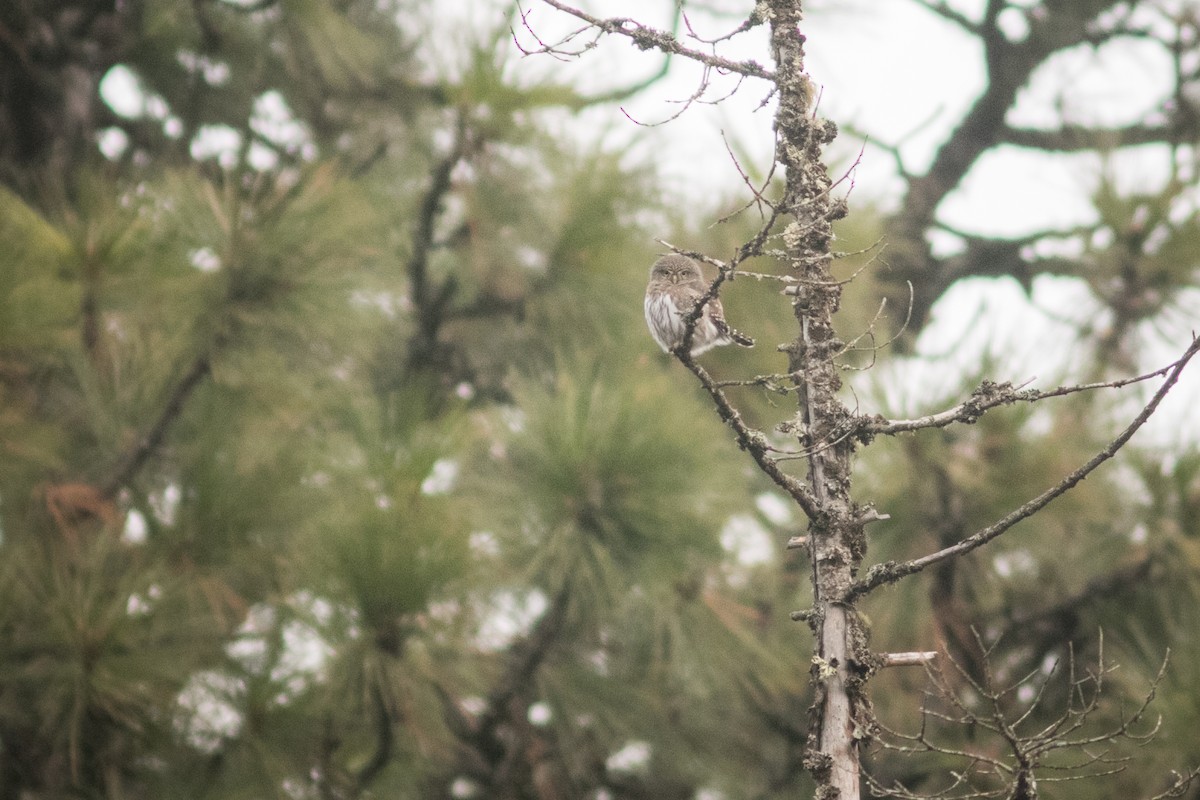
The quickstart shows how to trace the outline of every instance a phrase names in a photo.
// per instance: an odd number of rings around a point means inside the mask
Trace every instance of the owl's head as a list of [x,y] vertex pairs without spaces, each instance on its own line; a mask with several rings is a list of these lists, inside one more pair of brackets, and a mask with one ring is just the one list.
[[697,263],[688,257],[679,254],[673,253],[664,256],[657,260],[651,268],[650,277],[651,281],[657,280],[675,284],[688,282],[702,279],[700,268]]

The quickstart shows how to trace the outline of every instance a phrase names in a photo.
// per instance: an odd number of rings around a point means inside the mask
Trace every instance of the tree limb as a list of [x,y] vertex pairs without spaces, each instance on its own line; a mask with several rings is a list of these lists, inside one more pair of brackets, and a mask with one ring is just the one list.
[[495,727],[507,712],[509,701],[523,689],[531,687],[536,672],[545,660],[562,629],[571,595],[571,582],[569,578],[563,584],[551,602],[550,606],[535,625],[529,636],[514,645],[509,653],[509,666],[487,698],[487,708],[480,717],[477,727],[479,737],[491,737],[495,735]]
[[[628,18],[599,18],[555,0],[543,0],[547,5],[584,21],[600,32],[621,35],[631,39],[635,46],[642,50],[656,49],[667,54],[679,55],[722,71],[774,81],[774,74],[754,61],[735,61],[713,54],[706,53],[684,46],[672,33],[655,29]],[[554,45],[543,45],[543,53],[558,53]]]
[[154,424],[122,458],[110,477],[101,487],[101,493],[106,498],[112,499],[121,488],[132,479],[150,457],[161,445],[170,426],[180,415],[187,400],[211,370],[210,354],[204,353],[195,359],[176,385]]
[[765,437],[762,433],[749,427],[742,418],[739,411],[732,405],[718,384],[704,368],[698,364],[684,346],[673,351],[675,356],[695,375],[712,399],[722,420],[734,430],[739,447],[749,452],[762,471],[793,499],[810,519],[818,519],[821,515],[820,508],[810,490],[804,483],[783,471],[775,460],[770,457]]
[[1187,352],[1181,359],[1159,369],[1139,376],[1111,381],[1059,387],[1049,390],[1019,390],[1010,383],[997,384],[987,380],[973,391],[970,399],[948,410],[913,419],[901,420],[888,420],[879,415],[861,418],[859,431],[868,435],[892,435],[925,429],[946,427],[956,422],[972,425],[987,411],[1000,406],[1021,402],[1033,402],[1074,393],[1104,388],[1120,388],[1167,374],[1191,357]]
[[393,721],[382,685],[385,675],[381,673],[372,685],[371,696],[373,705],[376,740],[376,746],[368,761],[355,771],[349,797],[353,798],[361,796],[388,764],[391,759],[394,744]]
[[[1090,579],[1079,591],[1048,607],[1013,615],[1009,624],[1010,628],[1018,630],[1038,629],[1044,627],[1047,621],[1075,614],[1082,607],[1142,583],[1150,573],[1154,563],[1153,556],[1149,556],[1119,567],[1109,573]],[[1056,642],[1071,638],[1072,631],[1066,633],[1057,631],[1046,638]]]
[[1192,115],[1176,114],[1171,123],[1159,125],[1136,124],[1122,127],[1098,128],[1067,124],[1052,130],[1017,128],[1005,124],[998,133],[1002,141],[1017,146],[1053,152],[1107,151],[1122,147],[1196,139],[1200,119]]
[[981,31],[981,26],[963,14],[948,6],[943,0],[936,2],[929,0],[916,0],[917,4],[940,17],[953,23],[967,32],[978,35]]
[[[1070,4],[1050,4],[1039,6],[1040,15],[1026,14],[1030,34],[1021,41],[1010,41],[998,26],[999,14],[1010,4],[989,0],[977,34],[984,48],[987,73],[986,88],[934,156],[933,162],[923,175],[909,177],[901,210],[888,220],[887,227],[893,279],[897,292],[910,280],[916,289],[913,314],[914,330],[921,329],[933,305],[956,280],[986,269],[988,274],[1009,274],[1026,283],[1031,273],[1018,251],[1010,251],[1004,262],[1011,270],[1002,272],[999,267],[979,267],[988,263],[974,258],[969,266],[953,265],[934,254],[925,234],[935,222],[938,208],[985,153],[1006,140],[1005,118],[1032,74],[1054,53],[1095,38],[1094,26],[1088,23],[1118,4],[1117,0],[1100,0],[1088,4],[1085,14]],[[926,0],[926,7],[939,14],[941,4]]]
[[1193,338],[1192,342],[1179,360],[1174,363],[1163,383],[1148,403],[1134,419],[1114,440],[1091,459],[1060,482],[991,525],[955,544],[923,557],[900,563],[890,562],[876,565],[869,570],[865,578],[855,583],[846,594],[846,601],[850,601],[871,591],[879,586],[892,583],[947,559],[971,552],[999,536],[1016,524],[1040,510],[1083,480],[1101,464],[1114,456],[1147,421],[1179,378],[1190,359],[1200,350],[1200,338]]

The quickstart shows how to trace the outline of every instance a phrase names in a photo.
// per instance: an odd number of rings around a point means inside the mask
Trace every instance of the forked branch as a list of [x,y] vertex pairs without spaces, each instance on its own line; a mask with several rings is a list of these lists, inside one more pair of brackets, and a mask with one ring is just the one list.
[[950,558],[970,552],[993,540],[1018,523],[1039,511],[1055,499],[1073,488],[1099,466],[1117,453],[1147,421],[1177,382],[1185,367],[1200,349],[1200,338],[1194,338],[1180,359],[1168,368],[1166,379],[1143,409],[1117,437],[1091,459],[1060,482],[991,525],[946,548],[916,559],[899,563],[891,561],[873,566],[864,578],[852,585],[844,600],[850,601],[865,594],[882,585],[889,584]]

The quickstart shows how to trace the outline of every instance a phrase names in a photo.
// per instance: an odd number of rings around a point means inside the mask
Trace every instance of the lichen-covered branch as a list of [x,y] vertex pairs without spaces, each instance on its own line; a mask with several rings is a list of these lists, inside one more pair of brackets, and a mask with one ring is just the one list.
[[[773,81],[773,73],[754,61],[738,61],[685,46],[672,33],[655,29],[628,18],[599,18],[557,0],[541,0],[548,5],[583,21],[598,34],[613,34],[627,37],[641,50],[657,50],[664,53],[681,56],[725,72]],[[543,44],[540,49],[528,52],[574,56],[590,48],[586,46],[578,51],[567,51],[561,42],[557,44]]]
[[925,429],[946,427],[954,423],[973,424],[986,412],[995,408],[1020,402],[1033,402],[1101,388],[1120,388],[1168,374],[1182,363],[1192,357],[1190,348],[1181,358],[1159,369],[1134,377],[1079,385],[1058,387],[1050,390],[1022,390],[1007,382],[999,384],[991,381],[985,381],[973,391],[969,399],[948,410],[913,419],[889,420],[879,415],[860,418],[858,429],[861,436],[892,435]]
[[945,560],[966,554],[993,540],[1021,521],[1031,516],[1082,481],[1094,470],[1117,453],[1149,419],[1178,380],[1187,364],[1200,349],[1200,338],[1195,338],[1179,360],[1174,363],[1162,384],[1142,410],[1117,437],[1087,462],[1057,484],[989,526],[953,545],[919,558],[899,563],[891,562],[876,565],[869,570],[865,578],[855,583],[847,593],[846,600],[853,600],[882,585],[893,583]]
[[817,518],[822,512],[808,485],[783,471],[776,460],[772,458],[763,433],[749,427],[714,379],[688,352],[685,344],[674,355],[694,374],[711,397],[721,419],[733,429],[739,447],[749,452],[762,471],[793,499],[810,519]]

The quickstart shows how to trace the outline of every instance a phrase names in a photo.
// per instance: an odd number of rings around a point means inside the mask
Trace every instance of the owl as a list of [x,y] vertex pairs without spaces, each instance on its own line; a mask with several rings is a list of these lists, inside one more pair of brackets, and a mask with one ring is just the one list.
[[[695,303],[707,293],[708,287],[696,262],[681,254],[668,254],[657,260],[651,269],[644,302],[645,317],[652,336],[664,351],[668,352],[681,344],[684,336],[684,320],[694,307]],[[714,297],[707,302],[694,328],[691,346],[691,355],[696,356],[716,346],[734,343],[748,348],[754,345],[753,339],[730,327],[724,319],[722,306],[719,299]]]

